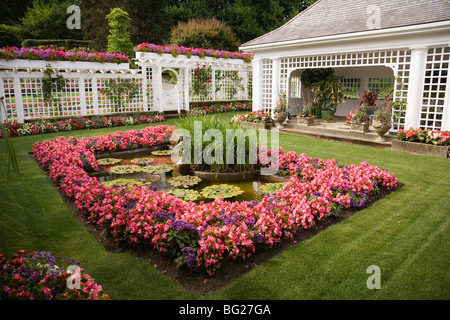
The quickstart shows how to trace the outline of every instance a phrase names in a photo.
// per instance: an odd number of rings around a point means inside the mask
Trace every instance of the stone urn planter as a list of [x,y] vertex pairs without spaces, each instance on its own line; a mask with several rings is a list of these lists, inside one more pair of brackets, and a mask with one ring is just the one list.
[[284,127],[283,124],[284,123],[288,116],[288,112],[282,112],[280,113],[275,113],[274,116],[274,121],[276,128],[282,128]]
[[297,117],[297,123],[298,125],[313,126],[315,123],[315,121],[313,117]]
[[351,122],[350,129],[351,131],[363,133],[368,132],[369,130],[370,123],[368,122],[361,122],[363,123],[357,122]]
[[391,121],[379,121],[373,120],[372,122],[372,126],[378,135],[379,136],[377,140],[380,141],[385,141],[385,134],[391,129],[392,123]]

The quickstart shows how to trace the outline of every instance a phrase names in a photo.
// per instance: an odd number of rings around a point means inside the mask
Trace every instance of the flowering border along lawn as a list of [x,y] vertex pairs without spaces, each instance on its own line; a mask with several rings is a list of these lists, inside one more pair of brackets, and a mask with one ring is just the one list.
[[167,193],[154,190],[144,186],[135,185],[131,188],[107,187],[101,184],[97,178],[89,176],[88,172],[98,170],[98,163],[94,155],[99,152],[111,152],[155,146],[170,143],[170,135],[177,128],[163,125],[137,130],[131,130],[124,133],[118,132],[102,136],[80,139],[59,137],[53,140],[34,143],[33,148],[34,156],[62,192],[74,202],[88,221],[106,230],[119,243],[148,246],[169,254],[181,265],[186,265],[193,270],[204,269],[211,275],[218,270],[225,259],[247,258],[259,248],[269,249],[283,239],[292,237],[296,231],[313,227],[316,223],[331,215],[338,215],[340,211],[352,207],[363,207],[370,196],[383,190],[391,191],[398,186],[397,178],[386,170],[365,163],[340,167],[335,159],[326,160],[309,157],[305,154],[298,154],[293,151],[285,153],[280,149],[279,163],[280,169],[291,176],[283,185],[283,189],[259,201],[229,202],[219,198],[209,203],[185,202]]

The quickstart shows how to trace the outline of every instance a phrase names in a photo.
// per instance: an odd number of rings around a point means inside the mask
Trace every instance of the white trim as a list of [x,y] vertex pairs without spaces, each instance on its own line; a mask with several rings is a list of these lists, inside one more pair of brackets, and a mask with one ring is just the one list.
[[249,52],[268,48],[273,49],[307,45],[309,46],[314,45],[320,45],[324,43],[330,43],[348,41],[356,41],[361,40],[368,41],[377,38],[413,35],[421,35],[428,36],[432,33],[444,31],[448,31],[450,27],[450,20],[427,24],[423,24],[412,26],[407,26],[395,28],[382,29],[351,33],[342,34],[320,37],[286,41],[268,43],[257,45],[241,46],[239,49],[245,52]]

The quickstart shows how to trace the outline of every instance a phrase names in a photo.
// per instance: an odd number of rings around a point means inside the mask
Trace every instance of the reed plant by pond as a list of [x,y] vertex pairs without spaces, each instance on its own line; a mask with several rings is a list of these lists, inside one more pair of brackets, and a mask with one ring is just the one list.
[[236,172],[245,172],[250,170],[257,160],[258,145],[259,139],[259,130],[244,128],[237,123],[228,121],[230,120],[216,115],[193,116],[179,118],[175,123],[176,128],[181,129],[180,134],[183,135],[183,139],[188,139],[190,144],[190,161],[192,168],[196,171],[203,171],[227,173]]

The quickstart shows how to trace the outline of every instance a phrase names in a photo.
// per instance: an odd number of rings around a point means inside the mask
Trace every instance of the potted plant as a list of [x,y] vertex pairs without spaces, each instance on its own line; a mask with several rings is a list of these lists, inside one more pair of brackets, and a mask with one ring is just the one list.
[[274,122],[277,128],[282,128],[284,122],[288,116],[286,94],[282,93],[273,114],[274,116]]
[[367,110],[367,106],[365,104],[361,104],[356,107],[356,110],[355,110],[351,112],[352,116],[350,123],[351,123],[350,130],[364,133],[368,131],[369,131],[369,119]]
[[376,102],[377,96],[371,91],[364,91],[364,93],[362,95],[362,104],[364,104],[366,106],[368,115],[370,116],[371,115],[378,109],[378,105],[377,107]]
[[334,119],[334,114],[338,105],[343,102],[343,94],[341,90],[342,85],[341,81],[341,77],[332,75],[327,78],[323,80],[317,82],[313,84],[312,91],[315,95],[315,101],[320,109],[321,111],[322,119]]
[[305,104],[307,105],[299,105],[299,111],[297,115],[297,124],[301,125],[305,125],[310,126],[314,125],[314,117],[312,114],[311,105],[309,104]]
[[375,111],[374,116],[372,123],[372,126],[375,130],[379,136],[379,140],[383,141],[385,140],[384,135],[389,131],[392,126],[392,105],[385,105],[380,107]]
[[351,125],[351,121],[353,116],[353,111],[352,111],[348,113],[346,113],[346,120],[344,124],[344,125],[349,126]]

